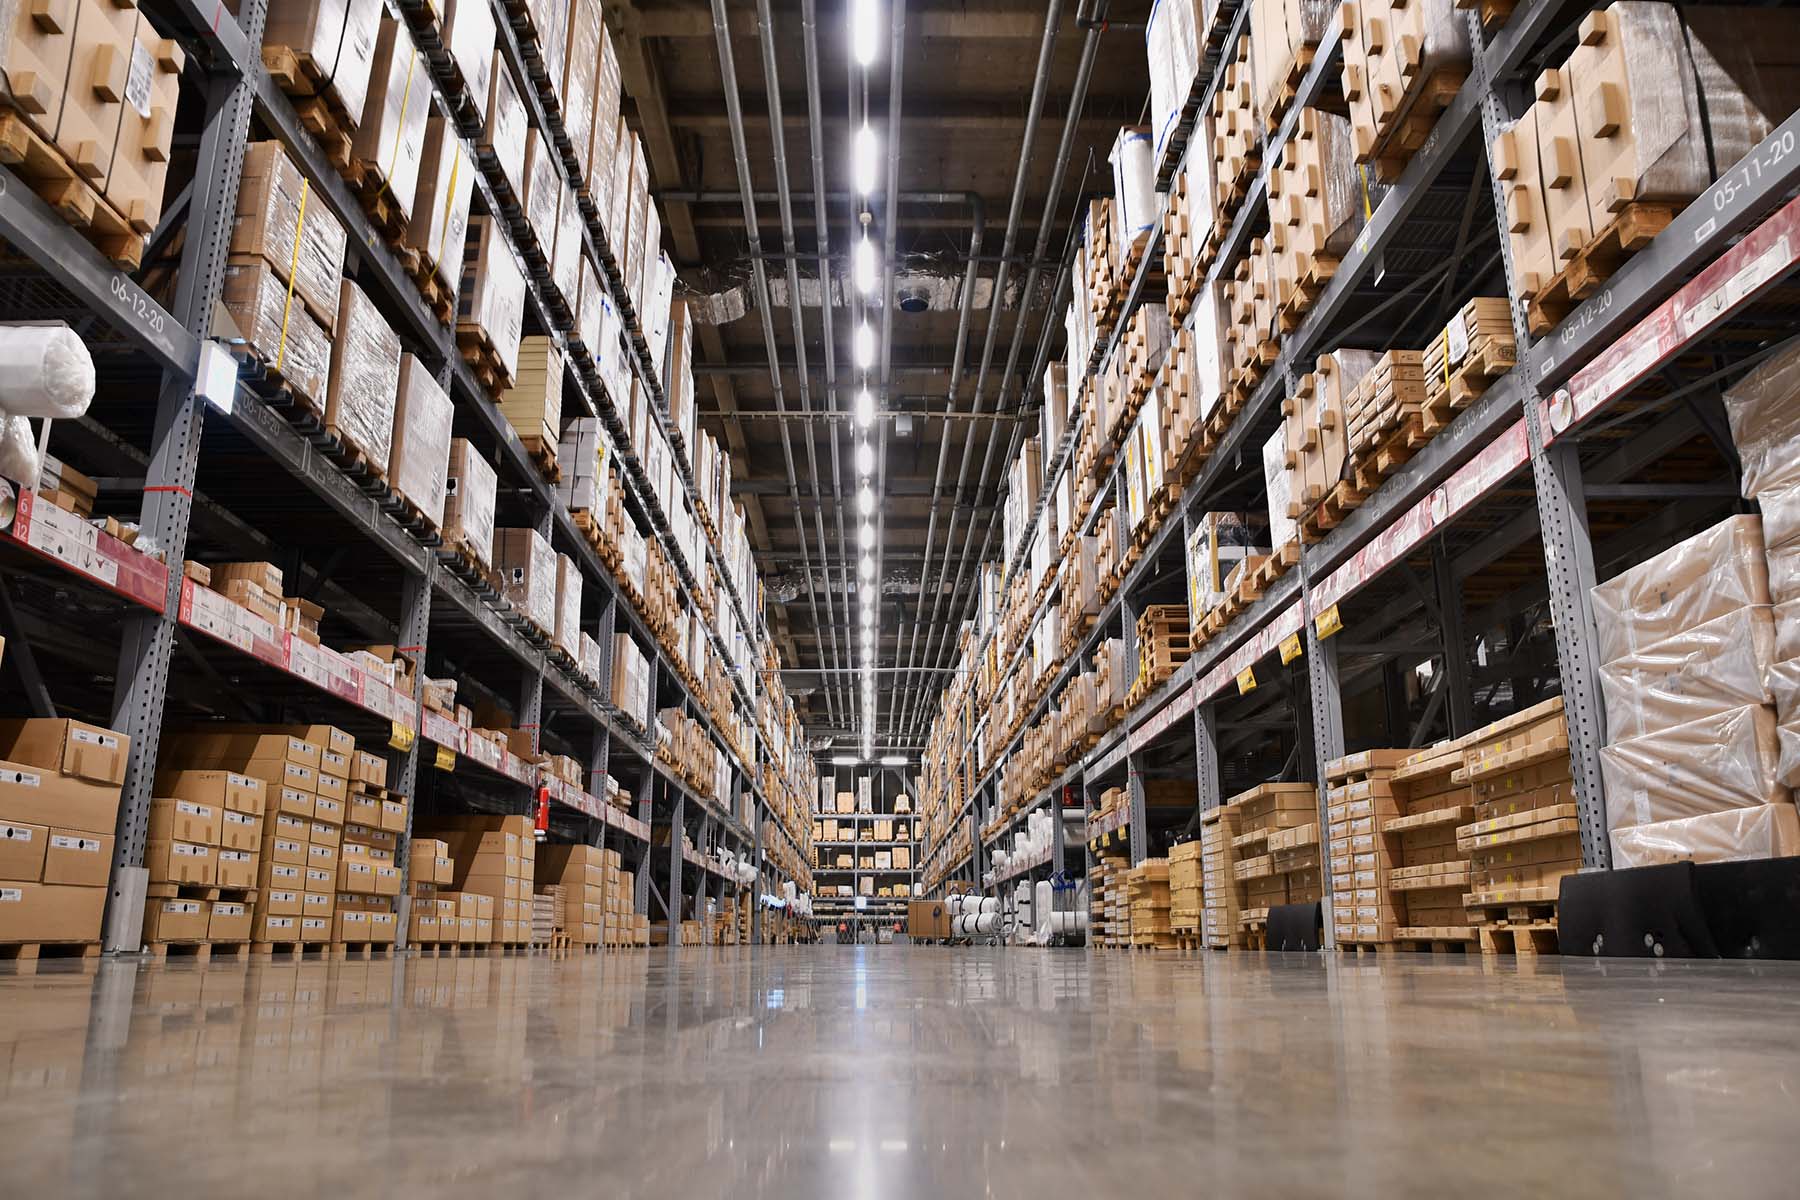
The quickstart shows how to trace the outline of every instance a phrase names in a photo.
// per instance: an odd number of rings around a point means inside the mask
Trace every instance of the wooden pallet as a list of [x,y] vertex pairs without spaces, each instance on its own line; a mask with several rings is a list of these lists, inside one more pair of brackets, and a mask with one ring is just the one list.
[[1649,244],[1671,222],[1679,210],[1671,205],[1638,202],[1627,204],[1593,239],[1575,250],[1567,265],[1528,303],[1528,329],[1535,336],[1543,336],[1559,325],[1580,302],[1595,293],[1626,261]]
[[1290,333],[1298,328],[1318,298],[1329,284],[1339,265],[1339,258],[1321,253],[1309,256],[1303,271],[1293,282],[1292,289],[1277,310],[1277,324],[1282,333]]
[[328,955],[331,943],[323,941],[289,941],[266,942],[252,941],[250,947],[252,955],[259,958],[285,958],[297,961],[308,958],[324,959]]
[[356,121],[351,118],[332,84],[332,73],[322,68],[307,51],[291,47],[265,45],[262,49],[263,64],[272,81],[290,98],[303,127],[312,135],[326,158],[342,177],[350,170]]
[[393,249],[402,246],[409,221],[408,215],[388,185],[384,171],[378,163],[352,159],[343,175],[356,191],[360,204],[375,229]]
[[536,436],[525,436],[520,439],[524,445],[532,462],[538,469],[545,481],[554,484],[560,482],[561,474],[557,459],[557,448],[555,444]]
[[1467,77],[1470,68],[1465,64],[1445,64],[1421,80],[1408,82],[1407,90],[1395,113],[1380,122],[1375,147],[1367,157],[1357,160],[1371,162],[1376,178],[1385,183],[1395,183],[1416,153],[1425,145],[1442,114],[1455,99]]
[[27,969],[27,965],[48,960],[66,960],[97,961],[102,953],[98,941],[47,941],[43,942],[0,942],[0,962],[18,962],[23,970]]
[[1550,922],[1486,925],[1476,926],[1481,952],[1484,956],[1514,955],[1521,958],[1532,957],[1541,954],[1559,954],[1558,929],[1555,921]]
[[1459,411],[1467,407],[1516,364],[1516,348],[1512,337],[1482,337],[1471,345],[1461,364],[1447,374],[1435,373],[1428,368],[1426,373],[1427,403],[1434,408]]
[[396,952],[394,942],[330,942],[332,958],[365,961],[393,958]]
[[1264,114],[1265,136],[1274,132],[1279,128],[1287,110],[1297,95],[1299,85],[1316,55],[1317,46],[1302,44],[1295,48],[1294,57],[1282,73],[1271,101]]
[[251,944],[247,941],[175,940],[146,942],[143,949],[156,962],[164,962],[170,959],[187,959],[201,966],[213,961],[249,962]]
[[0,109],[0,160],[67,224],[79,232],[105,258],[128,272],[135,272],[141,264],[149,228],[133,222],[78,173],[54,145],[39,134],[18,112]]

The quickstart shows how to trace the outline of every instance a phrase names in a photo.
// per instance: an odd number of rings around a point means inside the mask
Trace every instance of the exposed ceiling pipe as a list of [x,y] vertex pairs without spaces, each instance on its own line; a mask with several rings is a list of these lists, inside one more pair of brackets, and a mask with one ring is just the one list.
[[[1040,273],[1040,266],[1049,247],[1053,223],[1066,171],[1073,149],[1101,36],[1105,26],[1103,13],[1087,30],[1039,226],[1037,242],[1022,295],[1029,297]],[[1022,310],[1015,324],[1006,365],[1000,377],[1000,394],[995,407],[1004,411],[1007,393],[1014,380],[1027,326],[1027,314]],[[992,538],[992,521],[980,556],[970,560],[977,525],[971,519],[959,559],[955,592],[973,561],[978,572]],[[992,466],[998,426],[989,426],[981,469],[975,481],[977,505]],[[946,626],[940,627],[935,603],[927,637],[938,637],[940,655],[949,639]],[[1002,461],[1010,463],[1023,441],[1023,427],[1016,427],[1008,457]],[[1003,546],[1003,552],[1010,562],[1012,548]],[[926,662],[933,661],[928,648]],[[964,451],[972,447],[972,438]],[[1003,488],[996,484],[996,494]]]
[[[770,119],[787,282],[791,294],[798,294],[799,286],[793,212],[787,165],[785,127],[782,117],[779,69],[775,51],[773,21],[768,0],[758,0],[759,38]],[[812,410],[803,308],[796,304],[790,308],[802,415],[810,418]],[[822,563],[830,563],[830,551],[826,536],[815,438],[804,439],[813,503],[813,521]],[[848,623],[840,627],[832,594],[828,591],[825,598],[826,619],[830,628],[830,643],[833,662],[841,665],[843,660],[839,645],[839,630],[848,638]]]
[[[1054,49],[1061,17],[1062,0],[1049,0],[1009,208],[993,295],[1003,295],[1011,257],[1014,253],[1036,135],[1053,66]],[[1000,305],[991,305],[974,398],[975,411],[980,412],[986,379],[997,337]],[[957,503],[964,487],[972,449],[972,438],[965,445],[945,537],[946,546],[955,536]],[[932,492],[931,521],[934,525],[941,497],[942,473],[947,460],[947,445],[941,442],[938,476]],[[915,611],[911,644],[917,645],[919,624],[925,619],[924,593]],[[929,578],[931,542],[927,543],[926,574]],[[941,578],[947,578],[948,557],[946,553]],[[952,376],[952,402],[958,379]]]
[[[811,162],[819,278],[829,284],[831,276],[829,230],[826,201],[822,103],[819,71],[816,0],[803,0],[803,25]],[[836,375],[834,318],[831,304],[822,307],[822,339],[825,370],[826,408],[834,418],[844,413]],[[852,610],[849,587],[851,554],[846,529],[844,504],[833,505],[839,550],[838,567],[843,585],[838,594],[843,597],[847,612]],[[833,495],[844,495],[840,439],[831,438],[831,462]],[[852,643],[846,627],[846,641]],[[851,649],[851,661],[854,666],[854,653]],[[831,564],[826,563],[827,578]],[[841,704],[848,698],[840,695]]]
[[[779,370],[772,365],[779,361],[772,320],[768,306],[768,279],[761,257],[762,251],[736,75],[734,55],[725,0],[712,0],[711,6],[734,155],[742,200],[746,237],[751,249],[757,292],[762,301],[759,314],[766,348],[771,366],[770,377],[777,409],[785,413],[785,398]],[[802,550],[803,562],[810,568],[805,528],[800,513],[800,499],[790,435],[785,422],[780,425],[783,454],[789,497],[794,507],[794,522]],[[819,622],[817,605],[809,595],[809,604],[815,628]]]
[[[891,0],[890,69],[888,104],[888,154],[884,224],[884,243],[881,355],[881,404],[885,407],[892,380],[892,325],[899,204],[898,200],[899,148],[903,103],[905,0]],[[886,421],[877,420],[876,425],[879,453],[877,497],[885,490],[887,437]],[[882,550],[885,546],[886,504],[877,504],[876,552],[878,579]],[[897,660],[898,632],[896,628],[895,641]],[[890,712],[890,726],[896,714]]]

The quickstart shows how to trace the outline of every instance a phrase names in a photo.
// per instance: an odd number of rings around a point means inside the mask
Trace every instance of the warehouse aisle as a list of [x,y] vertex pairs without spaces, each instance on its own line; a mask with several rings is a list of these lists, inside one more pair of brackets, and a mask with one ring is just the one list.
[[1455,1185],[1514,1194],[1780,1194],[1800,1162],[1792,1133],[1800,1048],[1793,1037],[1800,972],[1787,966],[1604,964],[1549,959],[1525,970],[1402,956],[1355,960],[1237,955],[1192,959],[893,946],[748,949],[623,956],[155,968],[111,961],[93,975],[0,976],[0,1061],[9,1067],[1,1109],[13,1194],[243,1196],[249,1177],[264,1195],[415,1196],[527,1195],[873,1197],[1193,1194],[1199,1176],[1223,1195],[1415,1195]]

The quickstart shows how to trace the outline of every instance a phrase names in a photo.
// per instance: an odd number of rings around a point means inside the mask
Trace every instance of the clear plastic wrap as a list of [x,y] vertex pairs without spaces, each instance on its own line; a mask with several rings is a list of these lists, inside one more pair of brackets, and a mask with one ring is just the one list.
[[606,212],[610,203],[610,190],[612,177],[611,158],[615,150],[622,91],[621,63],[610,30],[602,27],[599,69],[596,78],[587,178],[590,196],[599,212]]
[[[28,418],[0,413],[0,475],[26,485],[38,478],[41,467],[37,443]],[[16,499],[10,489],[0,487],[0,515],[9,521],[15,509]]]
[[95,393],[95,372],[92,358],[85,343],[65,322],[53,321],[37,324],[0,325],[0,410],[14,416],[70,420],[85,414]]
[[635,132],[631,139],[631,179],[627,197],[629,212],[622,243],[615,243],[614,249],[624,275],[626,293],[635,307],[639,307],[646,264],[644,256],[645,235],[652,208],[649,199],[647,165],[641,139]]
[[[611,180],[608,188],[609,204],[599,210],[604,232],[616,259],[619,255],[628,232],[633,163],[632,145],[637,137],[629,128],[622,111],[616,127],[611,162]],[[596,171],[603,169],[604,164],[596,164]]]
[[1293,479],[1286,465],[1286,433],[1278,428],[1263,446],[1262,457],[1269,517],[1270,542],[1273,547],[1279,548],[1293,542],[1298,545],[1298,524],[1290,513]]
[[1151,127],[1154,155],[1160,160],[1176,128],[1199,67],[1201,31],[1204,18],[1198,0],[1154,0],[1146,29],[1146,51],[1151,82]]
[[1777,474],[1765,477],[1763,489],[1756,498],[1761,511],[1766,545],[1773,551],[1800,544],[1800,441],[1790,444],[1788,452],[1791,456]]
[[[253,143],[246,150],[230,245],[231,256],[258,256],[285,286],[292,270],[294,292],[328,334],[335,330],[346,249],[346,233],[323,198],[289,158],[278,142]],[[296,254],[296,233],[301,244]]]
[[1730,708],[1769,701],[1768,676],[1774,652],[1775,633],[1771,608],[1764,606],[1743,606],[1600,667],[1609,739],[1619,741],[1695,720]]
[[[1776,480],[1795,482],[1795,471],[1800,468],[1800,338],[1795,338],[1722,395],[1726,413],[1741,462],[1743,496],[1756,499]],[[1783,536],[1769,538],[1777,546],[1788,539],[1785,524]]]
[[546,71],[552,81],[560,81],[563,72],[565,45],[565,32],[569,16],[570,0],[526,0],[525,6],[529,15]]
[[565,31],[565,52],[560,89],[563,125],[585,174],[591,139],[591,124],[594,113],[593,96],[596,76],[600,67],[602,18],[600,0],[570,0]]
[[1769,591],[1772,601],[1778,605],[1800,599],[1800,543],[1790,543],[1784,546],[1766,551],[1766,557]]
[[579,276],[584,244],[581,218],[575,195],[565,187],[561,198],[556,227],[556,238],[552,260],[552,280],[572,309],[579,303]]
[[525,152],[528,118],[522,99],[498,49],[492,51],[483,133],[477,147],[497,159],[503,176],[515,195],[521,197],[525,194]]
[[401,357],[401,342],[375,306],[353,282],[342,279],[337,335],[333,347],[324,423],[374,464],[389,463]]
[[322,410],[327,393],[330,361],[330,339],[297,299],[290,304],[289,290],[264,262],[258,260],[233,263],[226,266],[222,302],[251,349],[316,409]]
[[1696,816],[1728,809],[1769,804],[1788,799],[1788,790],[1778,780],[1778,744],[1774,711],[1768,705],[1748,705],[1610,745],[1601,750],[1609,829]]
[[1800,855],[1800,816],[1791,800],[1778,803],[1730,810],[1681,819],[1615,829],[1610,833],[1615,870],[1682,861],[1721,862]]
[[469,221],[469,234],[464,246],[463,281],[458,293],[458,325],[476,325],[489,341],[509,380],[517,376],[522,331],[525,285],[522,270],[507,239],[491,217],[475,217]]
[[1776,603],[1773,608],[1775,631],[1775,644],[1774,659],[1778,661],[1800,658],[1800,599]]
[[572,559],[559,553],[556,557],[556,589],[554,638],[555,644],[572,658],[578,658],[580,650],[580,628],[583,580],[580,570]]
[[1369,214],[1378,207],[1386,189],[1364,168],[1355,163],[1351,125],[1344,117],[1318,109],[1304,109],[1275,169],[1269,173],[1269,191],[1271,272],[1277,306],[1287,306],[1319,257],[1338,258],[1349,250]]
[[1610,662],[1742,606],[1771,604],[1768,571],[1765,561],[1760,518],[1741,514],[1730,518],[1592,589],[1601,662]]
[[[1759,69],[1759,60],[1784,57],[1800,31],[1794,15],[1633,0],[1620,0],[1582,20],[1581,43],[1571,55],[1567,75],[1574,90],[1589,211],[1596,231],[1629,201],[1690,200],[1708,188],[1715,171],[1738,162],[1796,107],[1794,72]],[[1596,116],[1609,121],[1610,132],[1600,137]]]
[[489,94],[490,72],[495,69],[496,26],[492,6],[484,0],[443,0],[440,9],[440,37],[461,74],[467,91],[480,119],[485,119],[485,103]]
[[433,116],[428,123],[422,155],[422,165],[413,216],[407,231],[406,244],[422,252],[433,265],[436,275],[454,293],[460,283],[475,169],[460,138],[445,119]]
[[497,495],[497,475],[494,469],[471,443],[464,439],[453,439],[446,477],[446,498],[443,531],[446,542],[463,545],[483,566],[494,566],[494,524]]
[[393,17],[383,16],[376,46],[366,113],[354,139],[353,157],[373,167],[405,218],[410,221],[417,192],[427,122],[431,112],[431,89],[427,71],[404,24]]
[[495,531],[495,565],[501,575],[506,596],[516,610],[548,634],[554,631],[557,617],[557,554],[546,539],[533,528],[503,528]]
[[445,492],[453,416],[453,403],[422,363],[411,354],[402,355],[388,479],[389,486],[413,504],[436,529],[442,526]]
[[527,221],[547,261],[552,257],[555,248],[561,199],[564,188],[561,175],[556,165],[556,150],[542,132],[533,127],[527,131],[525,159],[526,191],[523,200]]
[[353,127],[361,123],[370,77],[382,0],[286,0],[268,7],[263,38],[264,49],[283,46],[308,57],[319,75],[326,81],[320,91],[336,97]]
[[1233,568],[1250,552],[1254,539],[1242,514],[1229,512],[1206,512],[1198,516],[1188,541],[1189,609],[1194,617],[1203,616],[1223,599],[1223,584]]

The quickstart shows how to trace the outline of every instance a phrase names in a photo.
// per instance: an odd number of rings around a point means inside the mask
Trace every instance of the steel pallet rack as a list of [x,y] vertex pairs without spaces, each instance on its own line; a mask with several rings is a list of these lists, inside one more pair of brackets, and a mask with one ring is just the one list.
[[[91,343],[104,383],[94,416],[56,424],[53,444],[97,467],[121,500],[141,492],[140,542],[160,549],[167,565],[21,491],[17,513],[0,535],[0,611],[33,712],[56,711],[34,649],[87,673],[74,687],[82,709],[132,737],[106,931],[108,949],[135,949],[141,922],[145,826],[158,745],[172,699],[184,713],[325,718],[393,748],[396,787],[421,803],[528,811],[534,798],[550,802],[554,833],[618,848],[637,869],[636,910],[646,912],[652,891],[671,920],[727,881],[711,852],[727,842],[755,856],[765,888],[776,878],[760,849],[764,824],[780,829],[798,862],[803,843],[775,817],[758,777],[770,762],[747,687],[729,671],[750,743],[747,760],[699,703],[457,352],[452,330],[436,320],[259,60],[265,4],[248,0],[237,18],[189,0],[175,0],[150,15],[190,49],[190,73],[205,81],[194,183],[176,201],[152,245],[186,227],[169,308],[98,254],[25,186],[0,188],[0,233],[29,263],[0,280],[0,312],[65,318]],[[610,677],[612,633],[627,632],[654,663],[653,698],[673,695],[731,760],[731,796],[715,799],[693,790],[656,757],[653,738],[629,727],[602,687],[566,669],[485,584],[464,577],[426,531],[409,525],[324,450],[328,440],[249,376],[209,415],[197,377],[219,297],[243,154],[253,122],[288,149],[350,236],[350,272],[454,399],[456,428],[499,464],[503,513],[542,532],[580,564],[589,582],[583,625],[599,635],[603,680]],[[416,656],[419,685],[407,696],[362,673],[330,669],[300,641],[248,642],[226,635],[211,596],[178,569],[192,545],[282,563],[353,637],[396,645]],[[553,780],[422,706],[426,661],[476,694],[515,707],[518,727],[588,763],[586,789]],[[568,313],[537,251],[508,230],[528,274],[527,325],[569,347]],[[618,411],[578,340],[564,388],[619,433]],[[667,542],[670,530],[640,465],[627,454],[627,509]],[[469,139],[475,132],[454,76],[440,60],[432,68],[433,102]],[[493,4],[501,44],[540,127],[561,135],[523,70],[503,5]],[[633,317],[629,366],[667,411],[647,343]],[[715,546],[703,544],[746,639],[759,635]],[[503,222],[516,215],[501,199],[497,165],[483,164],[475,182],[480,204]],[[686,603],[700,609],[700,579],[671,545]],[[116,659],[102,636],[73,644],[56,627],[78,613],[84,629],[116,639]],[[628,780],[632,808],[609,807],[602,793],[609,774]],[[107,401],[134,385],[156,388],[155,408]],[[653,824],[670,829],[666,869],[651,854]],[[419,738],[433,744],[435,770],[420,772]],[[732,651],[712,629],[713,646],[728,665]],[[684,862],[706,882],[684,888]],[[683,830],[699,849],[683,853]],[[585,235],[601,236],[591,213]]]
[[[871,812],[842,813],[821,808],[812,813],[815,826],[824,819],[854,826],[859,837],[827,841],[815,838],[812,844],[817,856],[813,872],[821,887],[832,886],[833,894],[818,893],[814,898],[814,907],[821,920],[901,916],[922,875],[916,836],[879,841],[860,838],[862,828],[883,820],[905,823],[909,831],[917,830],[916,794],[901,771],[888,766],[871,770],[837,765],[830,774],[820,776],[820,801],[841,791],[855,791],[857,782],[866,775],[871,789]],[[901,847],[908,851],[907,868],[863,868],[862,854]],[[864,895],[861,884],[867,878],[873,887],[904,887],[902,896]],[[833,856],[844,850],[852,857],[852,867],[826,866],[827,855]],[[835,894],[835,889],[847,881],[852,893],[849,897]],[[901,798],[909,801],[909,812],[897,813],[895,807]]]
[[[1800,115],[1790,117],[1739,164],[1722,164],[1720,180],[1545,337],[1532,339],[1503,236],[1504,200],[1485,163],[1485,145],[1524,108],[1535,71],[1562,56],[1588,3],[1538,0],[1486,31],[1471,12],[1475,67],[1305,319],[1090,632],[1019,726],[1035,723],[1106,635],[1132,637],[1133,613],[1186,572],[1169,545],[1207,508],[1258,508],[1261,473],[1241,455],[1273,431],[1278,403],[1316,353],[1341,345],[1381,345],[1369,322],[1420,292],[1440,295],[1387,335],[1441,325],[1457,290],[1417,256],[1448,217],[1459,248],[1453,272],[1477,249],[1493,246],[1494,265],[1460,275],[1467,292],[1490,277],[1510,298],[1520,362],[1335,528],[1302,551],[1301,561],[999,831],[1073,783],[1089,798],[1089,843],[1125,829],[1134,863],[1150,854],[1152,832],[1141,780],[1162,773],[1197,779],[1197,817],[1233,790],[1276,777],[1321,780],[1325,762],[1363,744],[1417,744],[1435,729],[1458,735],[1476,726],[1477,695],[1499,716],[1548,693],[1565,698],[1585,865],[1601,869],[1611,864],[1598,757],[1606,735],[1596,673],[1591,585],[1739,508],[1736,459],[1716,394],[1788,332],[1777,289],[1800,269],[1800,161],[1793,153]],[[1331,96],[1340,52],[1335,20],[1262,158],[1274,162],[1302,106]],[[994,811],[999,773],[1024,740],[1018,733],[987,762],[966,754],[967,797],[950,824],[967,826]],[[981,842],[963,856],[942,837],[924,849],[927,887],[981,874]],[[1211,279],[1241,257],[1257,227],[1256,197],[1266,195],[1266,167],[1227,230]],[[1401,702],[1404,672],[1427,662],[1433,683],[1416,718]],[[1123,783],[1131,803],[1101,818],[1091,807],[1102,789]],[[1380,684],[1387,712],[1346,714],[1345,696],[1364,698]],[[1222,14],[1229,47],[1243,31],[1242,12]],[[1140,271],[1119,325],[1147,296]],[[998,679],[1020,668],[1014,653]]]

